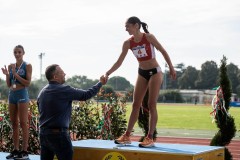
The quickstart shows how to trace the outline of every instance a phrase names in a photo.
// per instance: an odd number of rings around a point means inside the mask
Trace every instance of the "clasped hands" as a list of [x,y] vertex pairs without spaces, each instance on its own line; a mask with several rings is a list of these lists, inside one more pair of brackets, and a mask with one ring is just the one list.
[[103,84],[101,85],[105,85],[107,83],[108,79],[108,75],[103,75],[99,78],[101,79],[99,81]]

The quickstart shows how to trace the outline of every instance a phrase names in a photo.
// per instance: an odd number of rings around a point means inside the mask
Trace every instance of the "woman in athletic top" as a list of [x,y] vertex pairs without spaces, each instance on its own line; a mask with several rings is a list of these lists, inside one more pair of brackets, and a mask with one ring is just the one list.
[[[138,118],[140,108],[145,94],[148,89],[149,93],[148,104],[150,117],[149,124],[149,128],[148,135],[144,139],[139,145],[139,147],[150,147],[154,146],[153,138],[153,134],[156,127],[158,117],[157,114],[157,101],[159,94],[160,89],[163,79],[163,75],[160,67],[157,61],[155,56],[155,52],[154,48],[161,52],[170,69],[170,74],[173,79],[176,79],[176,73],[173,66],[168,54],[153,34],[149,33],[146,23],[140,21],[140,19],[136,17],[131,17],[127,19],[125,25],[126,31],[132,36],[123,43],[122,51],[118,59],[111,68],[107,71],[105,76],[107,77],[119,68],[124,60],[127,53],[130,48],[139,62],[138,77],[135,85],[133,97],[132,111],[129,120],[128,126],[126,131],[122,136],[115,140],[115,143],[120,144],[127,144],[131,143],[130,134]],[[139,31],[142,25],[144,32]]]
[[[16,61],[16,63],[10,64],[7,69],[6,64],[2,69],[2,71],[5,76],[6,74],[6,82],[9,89],[8,102],[10,118],[12,125],[13,133],[13,137],[12,135],[14,146],[14,150],[5,158],[8,159],[26,159],[28,158],[28,154],[27,150],[28,146],[29,131],[28,122],[28,111],[29,97],[27,87],[30,85],[32,73],[32,65],[28,63],[26,63],[23,59],[23,57],[25,53],[24,49],[21,45],[17,45],[14,49],[14,54]],[[20,126],[22,129],[22,139],[23,143],[21,152],[19,149],[19,123],[20,121]]]

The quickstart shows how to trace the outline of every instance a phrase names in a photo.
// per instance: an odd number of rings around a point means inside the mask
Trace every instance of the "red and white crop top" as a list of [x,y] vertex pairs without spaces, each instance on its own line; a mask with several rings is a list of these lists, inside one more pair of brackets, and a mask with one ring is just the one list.
[[135,41],[134,43],[134,37],[131,37],[130,40],[130,48],[137,59],[139,61],[144,61],[149,60],[155,58],[155,53],[154,46],[149,42],[148,41],[146,38],[146,34],[144,33],[142,38],[140,42],[136,43]]

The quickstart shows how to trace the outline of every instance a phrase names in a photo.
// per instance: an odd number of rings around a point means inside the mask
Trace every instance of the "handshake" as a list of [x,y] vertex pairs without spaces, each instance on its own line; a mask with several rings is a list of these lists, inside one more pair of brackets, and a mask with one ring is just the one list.
[[108,74],[104,75],[106,76],[103,75],[101,76],[99,81],[103,84],[101,85],[105,85],[107,83],[108,79]]

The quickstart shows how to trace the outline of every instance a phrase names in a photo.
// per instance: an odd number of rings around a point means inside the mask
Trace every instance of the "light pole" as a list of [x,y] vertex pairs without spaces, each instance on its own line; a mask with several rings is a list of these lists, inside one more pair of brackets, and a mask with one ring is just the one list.
[[163,86],[163,90],[166,90],[167,86],[167,74],[166,74],[168,66],[166,62],[165,64],[165,68],[164,75]]
[[40,53],[39,57],[40,61],[40,80],[42,80],[42,62],[43,56],[46,54],[44,53]]

